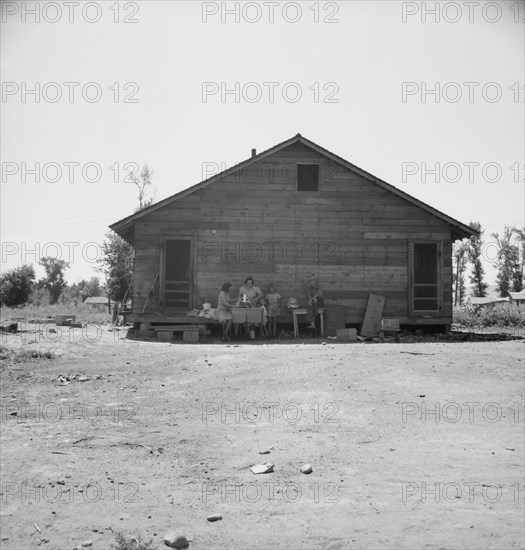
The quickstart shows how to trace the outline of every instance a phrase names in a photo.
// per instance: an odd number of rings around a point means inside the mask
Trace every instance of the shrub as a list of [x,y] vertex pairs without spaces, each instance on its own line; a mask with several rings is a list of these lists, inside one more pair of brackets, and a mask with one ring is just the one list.
[[24,265],[12,269],[0,277],[0,305],[10,307],[17,307],[26,304],[30,298],[35,277],[35,272],[32,265]]
[[498,305],[481,307],[477,306],[463,306],[455,309],[453,319],[454,323],[467,328],[482,327],[525,327],[525,308],[516,306],[512,304],[496,304]]

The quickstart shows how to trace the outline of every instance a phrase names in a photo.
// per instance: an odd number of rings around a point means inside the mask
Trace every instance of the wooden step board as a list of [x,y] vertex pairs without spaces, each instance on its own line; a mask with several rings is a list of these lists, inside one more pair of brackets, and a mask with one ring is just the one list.
[[376,295],[371,293],[369,296],[367,307],[361,331],[361,336],[367,338],[374,336],[378,333],[380,327],[382,316],[385,300],[383,296]]
[[175,332],[183,332],[183,341],[186,343],[199,343],[199,334],[200,330],[198,325],[172,325],[168,326],[163,326],[151,327],[157,334],[157,339],[160,341],[167,342],[173,340]]
[[200,326],[196,325],[167,325],[165,326],[154,326],[151,328],[157,332],[162,331],[198,331]]

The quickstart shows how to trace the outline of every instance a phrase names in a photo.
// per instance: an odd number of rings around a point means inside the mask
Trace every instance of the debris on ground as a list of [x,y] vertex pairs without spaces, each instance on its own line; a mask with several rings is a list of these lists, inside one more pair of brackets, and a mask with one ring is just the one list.
[[0,326],[0,332],[15,333],[19,332],[18,331],[18,323],[13,323],[6,326]]
[[169,531],[163,536],[163,541],[165,545],[171,548],[180,549],[184,549],[189,547],[189,543],[185,536],[175,531]]
[[274,466],[275,465],[269,462],[264,462],[266,463],[256,464],[249,467],[250,471],[254,474],[260,474],[273,472]]
[[309,464],[304,464],[300,469],[303,474],[308,474],[312,473],[313,470],[311,465]]

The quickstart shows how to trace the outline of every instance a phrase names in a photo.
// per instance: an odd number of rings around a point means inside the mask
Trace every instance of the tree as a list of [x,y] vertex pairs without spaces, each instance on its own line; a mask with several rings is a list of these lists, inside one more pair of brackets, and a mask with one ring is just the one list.
[[60,303],[77,305],[79,303],[83,303],[88,297],[104,295],[106,290],[101,286],[99,278],[94,276],[88,281],[84,279],[77,283],[70,284],[64,288],[59,300]]
[[[496,232],[492,235],[496,240],[498,246],[498,250],[496,264],[498,271],[496,278],[497,288],[501,297],[508,297],[510,291],[514,291],[519,292],[523,287],[523,275],[524,263],[523,253],[525,245],[525,229],[518,229],[515,227],[505,226],[501,237]],[[513,237],[517,237],[515,242]]]
[[462,304],[465,296],[465,282],[464,273],[466,269],[468,257],[468,252],[470,244],[469,240],[464,239],[459,242],[455,242],[453,245],[453,259],[454,269],[453,274],[454,296],[454,305],[456,306]]
[[133,279],[133,272],[134,250],[131,245],[115,233],[111,231],[106,234],[106,239],[102,245],[102,257],[99,261],[99,266],[97,270],[105,274],[108,294],[115,301],[120,302],[124,299]]
[[89,281],[83,280],[80,281],[77,286],[79,296],[82,302],[83,302],[90,297],[103,295],[104,291],[100,284],[98,277],[92,276]]
[[479,232],[479,237],[475,236],[470,238],[470,245],[468,251],[468,258],[472,265],[472,270],[469,279],[470,282],[473,286],[474,296],[479,297],[486,297],[488,285],[484,280],[484,269],[481,261],[483,241],[482,240],[483,231],[480,222],[470,222],[470,227]]
[[154,199],[147,196],[147,191],[148,187],[152,185],[152,179],[154,172],[150,170],[146,163],[142,168],[142,169],[138,177],[130,173],[130,177],[134,184],[138,188],[139,194],[138,193],[139,206],[135,210],[136,213],[146,208],[152,204]]
[[525,265],[525,227],[519,229],[515,228],[516,241],[516,245],[518,249],[518,260],[515,272],[517,273],[514,279],[514,292],[520,292],[524,287]]
[[45,269],[46,275],[41,281],[42,285],[48,290],[51,304],[55,304],[58,300],[63,290],[67,286],[64,277],[64,271],[71,265],[66,261],[47,256],[40,259],[39,264]]
[[28,302],[32,292],[35,278],[35,272],[32,265],[22,265],[7,272],[0,277],[0,305],[8,307],[15,307],[23,305]]

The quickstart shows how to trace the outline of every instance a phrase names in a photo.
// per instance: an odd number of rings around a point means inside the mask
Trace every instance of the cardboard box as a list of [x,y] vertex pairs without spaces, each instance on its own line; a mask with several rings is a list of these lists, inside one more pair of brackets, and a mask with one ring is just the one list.
[[346,328],[344,329],[338,329],[336,333],[337,339],[338,341],[343,342],[353,342],[358,340],[357,337],[357,330],[354,328]]

